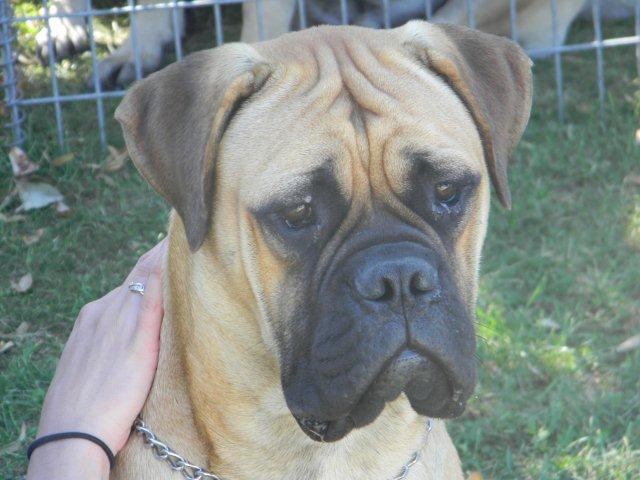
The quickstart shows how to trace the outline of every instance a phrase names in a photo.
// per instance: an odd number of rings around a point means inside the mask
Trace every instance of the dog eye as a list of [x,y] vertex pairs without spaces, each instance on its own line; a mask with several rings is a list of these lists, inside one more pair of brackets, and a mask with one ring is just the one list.
[[315,216],[312,208],[309,202],[305,202],[292,208],[284,210],[281,214],[284,222],[289,229],[296,230],[306,227],[315,223]]
[[437,201],[441,204],[451,207],[457,204],[460,198],[460,190],[457,186],[452,183],[448,182],[440,182],[435,187],[435,196]]

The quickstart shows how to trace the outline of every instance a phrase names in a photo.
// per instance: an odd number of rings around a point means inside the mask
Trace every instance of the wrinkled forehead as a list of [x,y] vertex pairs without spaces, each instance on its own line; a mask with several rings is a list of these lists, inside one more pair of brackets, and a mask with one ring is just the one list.
[[239,111],[223,140],[220,168],[226,172],[219,177],[235,179],[242,198],[249,206],[263,204],[271,197],[286,195],[329,173],[347,196],[353,188],[354,169],[363,172],[365,178],[378,168],[401,181],[415,161],[419,161],[438,171],[456,173],[467,170],[479,173],[485,172],[481,142],[473,120],[461,100],[444,81],[417,61],[400,45],[393,42],[367,41],[357,38],[317,38],[315,42],[286,46],[287,35],[272,48],[261,53],[279,66],[266,88]]

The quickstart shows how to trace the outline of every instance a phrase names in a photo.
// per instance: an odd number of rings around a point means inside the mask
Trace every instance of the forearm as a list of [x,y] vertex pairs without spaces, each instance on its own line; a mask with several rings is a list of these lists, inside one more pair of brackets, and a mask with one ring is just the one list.
[[107,480],[109,476],[109,463],[104,451],[97,445],[82,439],[67,439],[46,444],[35,449],[31,457],[28,469],[27,480]]

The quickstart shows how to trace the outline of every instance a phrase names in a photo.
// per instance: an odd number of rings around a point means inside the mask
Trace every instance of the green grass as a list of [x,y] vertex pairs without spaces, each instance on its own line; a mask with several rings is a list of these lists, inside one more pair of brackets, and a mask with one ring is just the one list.
[[[494,205],[484,256],[478,314],[481,362],[478,388],[466,414],[449,427],[467,471],[478,470],[488,479],[640,479],[640,349],[622,356],[615,353],[615,346],[640,330],[640,187],[622,184],[629,172],[640,173],[640,151],[633,141],[637,123],[634,49],[622,48],[605,52],[608,92],[606,121],[603,127],[597,117],[594,53],[570,55],[564,58],[568,122],[561,126],[556,119],[552,60],[536,62],[536,101],[531,121],[510,172],[514,204],[510,213]],[[29,214],[26,221],[0,225],[0,340],[12,340],[16,346],[0,356],[0,478],[15,478],[25,471],[24,447],[36,432],[39,409],[59,353],[80,306],[118,284],[143,250],[152,245],[164,230],[167,208],[130,166],[101,178],[91,166],[105,159],[98,145],[94,105],[87,103],[64,106],[66,145],[77,157],[64,167],[52,167],[49,160],[59,154],[51,107],[29,109],[26,151],[42,165],[39,177],[56,185],[65,195],[74,213],[66,219],[57,218],[49,208]],[[86,55],[62,66],[64,91],[81,91],[89,63]],[[23,83],[29,96],[46,92],[48,71],[30,65]],[[30,294],[16,294],[10,288],[10,278],[30,271],[36,280]],[[0,160],[0,199],[11,187],[9,163]],[[18,438],[24,422],[28,434],[19,451],[7,452],[5,447]],[[42,240],[25,247],[20,236],[45,228]],[[122,146],[116,124],[109,122],[110,144]],[[631,24],[608,25],[615,35],[631,32]],[[590,36],[584,25],[573,33],[572,41]],[[29,322],[28,334],[17,336],[13,334],[21,322]],[[551,319],[560,327],[551,333],[541,321]],[[6,151],[7,137],[1,137],[0,150]]]

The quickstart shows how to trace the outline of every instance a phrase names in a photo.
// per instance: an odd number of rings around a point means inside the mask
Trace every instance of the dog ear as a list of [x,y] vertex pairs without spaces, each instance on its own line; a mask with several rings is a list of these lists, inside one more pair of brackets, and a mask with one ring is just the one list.
[[494,187],[503,206],[510,209],[511,199],[507,176],[507,168],[509,159],[521,137],[529,118],[532,98],[532,87],[531,60],[517,44],[507,39],[461,26],[413,21],[401,28],[405,44],[427,68],[441,77],[457,94],[470,112],[478,129],[482,141],[485,159]]
[[140,173],[177,211],[184,225],[190,248],[195,251],[201,246],[210,228],[215,180],[215,165],[220,143],[226,128],[242,102],[260,89],[269,77],[271,69],[250,46],[242,44],[229,44],[215,49],[195,53],[135,84],[128,92],[115,112],[115,117],[121,124],[129,154]]

